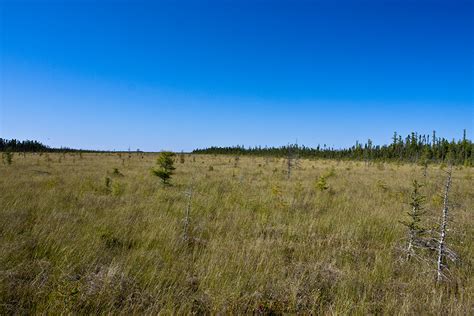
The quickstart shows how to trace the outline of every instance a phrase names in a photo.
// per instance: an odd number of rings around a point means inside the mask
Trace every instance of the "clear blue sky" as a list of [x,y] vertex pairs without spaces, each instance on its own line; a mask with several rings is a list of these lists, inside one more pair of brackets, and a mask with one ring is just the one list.
[[1,18],[0,27],[1,50],[0,55],[0,137],[39,140],[53,146],[99,149],[185,150],[212,145],[283,145],[293,141],[310,146],[326,144],[337,147],[347,146],[371,138],[376,144],[389,142],[394,131],[404,134],[414,131],[429,133],[435,128],[440,136],[460,138],[465,127],[472,140],[474,96],[474,1],[383,1],[193,1],[0,1]]

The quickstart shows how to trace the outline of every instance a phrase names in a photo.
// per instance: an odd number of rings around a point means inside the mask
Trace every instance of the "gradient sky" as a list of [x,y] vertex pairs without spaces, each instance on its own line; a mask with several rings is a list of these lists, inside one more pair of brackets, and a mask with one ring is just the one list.
[[0,137],[39,140],[49,145],[94,149],[188,150],[213,145],[284,145],[297,139],[299,144],[343,147],[371,138],[376,144],[387,143],[395,130],[404,135],[412,131],[429,134],[435,128],[440,136],[460,138],[465,127],[472,140],[474,97],[474,1],[383,1],[161,1],[0,1]]

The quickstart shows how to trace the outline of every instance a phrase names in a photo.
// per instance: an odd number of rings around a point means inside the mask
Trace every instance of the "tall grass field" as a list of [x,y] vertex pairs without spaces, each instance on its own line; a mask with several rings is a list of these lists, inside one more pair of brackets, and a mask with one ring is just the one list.
[[422,184],[424,214],[420,224],[436,238],[443,208],[443,194],[448,166],[430,164],[424,176],[424,168],[416,164],[372,163],[349,161],[300,159],[288,179],[286,159],[273,158],[194,155],[176,156],[170,184],[165,186],[152,172],[158,154],[134,153],[30,153],[24,154],[14,153],[11,164],[0,164],[0,314],[193,314],[289,314],[342,315],[395,314],[474,315],[474,168],[453,166],[449,202],[449,217],[446,244],[457,253],[457,261],[446,261],[443,282],[436,282],[436,253],[422,248],[408,261],[405,254],[409,229],[401,223],[408,220],[413,179]]

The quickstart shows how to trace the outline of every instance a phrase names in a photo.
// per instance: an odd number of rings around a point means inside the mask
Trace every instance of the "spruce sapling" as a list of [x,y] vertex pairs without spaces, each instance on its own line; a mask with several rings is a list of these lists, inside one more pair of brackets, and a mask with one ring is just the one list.
[[175,170],[173,157],[174,158],[175,154],[171,152],[163,151],[165,152],[161,152],[157,159],[157,168],[156,166],[153,170],[152,168],[152,173],[157,176],[161,179],[163,184],[168,185],[174,170]]
[[426,213],[423,209],[423,204],[425,201],[425,197],[419,192],[422,186],[415,179],[412,184],[413,187],[411,195],[411,199],[409,205],[411,206],[411,210],[407,213],[410,219],[406,222],[402,222],[408,229],[408,242],[406,250],[407,255],[406,259],[408,260],[415,255],[415,247],[418,247],[423,244],[422,239],[425,229],[420,225],[422,217]]

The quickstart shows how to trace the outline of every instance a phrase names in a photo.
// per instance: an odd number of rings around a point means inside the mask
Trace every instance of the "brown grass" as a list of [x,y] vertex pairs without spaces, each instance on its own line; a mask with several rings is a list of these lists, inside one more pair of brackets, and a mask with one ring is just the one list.
[[[427,179],[423,179],[421,167],[413,165],[377,164],[367,167],[363,163],[322,160],[303,160],[288,182],[283,159],[242,157],[235,168],[233,157],[195,156],[195,162],[188,154],[183,165],[176,159],[176,172],[168,188],[149,172],[157,155],[133,153],[130,158],[125,154],[83,154],[82,160],[78,154],[15,155],[11,166],[0,164],[0,313],[159,313],[269,313],[274,312],[335,314],[474,314],[474,215],[473,168],[455,168],[451,198],[453,204],[448,242],[460,255],[462,261],[450,265],[449,279],[441,287],[435,284],[435,262],[403,262],[401,253],[407,233],[399,221],[406,219],[412,178],[427,183],[422,192],[427,195],[426,226],[435,226],[441,212],[439,199],[445,175],[439,166],[430,166]],[[187,198],[184,192],[193,184],[190,242],[183,242],[183,222]],[[316,184],[321,176],[326,176],[328,190],[320,190]],[[112,180],[109,189],[105,184],[106,176]],[[112,175],[115,166],[123,175]]]

